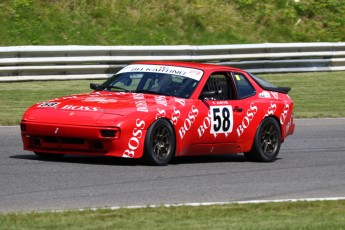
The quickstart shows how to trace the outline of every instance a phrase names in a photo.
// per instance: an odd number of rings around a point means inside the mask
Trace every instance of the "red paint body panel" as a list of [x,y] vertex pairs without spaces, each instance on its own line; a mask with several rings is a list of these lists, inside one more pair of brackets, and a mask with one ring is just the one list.
[[[247,152],[251,149],[256,131],[262,121],[268,116],[274,117],[280,123],[282,142],[289,135],[293,134],[295,126],[293,119],[293,103],[289,96],[285,93],[266,90],[260,87],[254,79],[246,72],[239,69],[223,66],[193,63],[173,62],[140,62],[133,65],[131,70],[127,69],[120,71],[118,77],[122,73],[126,74],[137,73],[131,77],[130,82],[123,82],[124,88],[136,81],[140,81],[136,87],[152,87],[160,83],[153,82],[154,78],[145,80],[144,74],[170,73],[181,76],[175,79],[174,87],[170,88],[168,92],[177,95],[154,94],[142,92],[114,92],[110,90],[96,91],[90,93],[63,97],[36,104],[29,108],[23,116],[21,126],[24,149],[37,152],[56,154],[100,155],[120,157],[141,158],[144,152],[144,142],[148,128],[158,119],[166,119],[170,121],[176,137],[176,156],[236,153]],[[220,74],[227,74],[229,79],[231,99],[200,99],[201,94],[210,75]],[[243,82],[240,76],[253,87],[253,94],[243,98],[240,97],[240,92],[236,85]],[[184,79],[190,80],[191,84],[184,84]]]

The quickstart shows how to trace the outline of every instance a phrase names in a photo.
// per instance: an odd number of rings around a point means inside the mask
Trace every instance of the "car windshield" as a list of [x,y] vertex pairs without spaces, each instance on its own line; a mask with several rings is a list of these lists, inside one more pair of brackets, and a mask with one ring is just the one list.
[[[145,69],[136,67],[139,65],[135,65],[136,69],[131,64],[132,68],[131,69],[127,67],[116,74],[103,83],[100,88],[102,90],[122,92],[147,93],[152,94],[165,95],[178,97],[185,98],[189,98],[193,92],[197,85],[202,75],[202,70],[194,70],[198,72],[198,77],[190,74],[191,73],[179,72],[175,69],[188,69],[190,68],[171,67],[174,71],[165,69],[165,71],[155,69],[150,69],[145,65],[140,65],[140,67],[145,66]],[[161,66],[158,68],[162,68]]]

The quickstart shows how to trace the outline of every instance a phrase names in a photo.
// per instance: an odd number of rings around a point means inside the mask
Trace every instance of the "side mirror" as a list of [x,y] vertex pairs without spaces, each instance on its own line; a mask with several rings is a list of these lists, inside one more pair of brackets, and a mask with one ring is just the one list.
[[100,86],[101,87],[99,84],[95,83],[90,83],[90,89],[95,90],[100,90]]

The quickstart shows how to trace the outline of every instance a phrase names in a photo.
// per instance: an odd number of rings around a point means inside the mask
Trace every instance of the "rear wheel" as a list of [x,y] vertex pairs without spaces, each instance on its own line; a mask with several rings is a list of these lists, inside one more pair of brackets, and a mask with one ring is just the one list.
[[281,143],[281,133],[279,125],[277,121],[273,117],[269,117],[264,119],[257,130],[254,141],[252,147],[250,151],[244,154],[247,160],[252,161],[270,162],[275,161],[280,149]]
[[34,154],[38,156],[46,159],[59,159],[63,157],[65,155],[63,154],[52,154],[41,152],[36,152],[35,150]]
[[175,149],[176,141],[173,129],[169,121],[165,119],[159,119],[152,124],[148,130],[145,140],[144,157],[148,163],[159,166],[166,165],[171,160],[175,153]]

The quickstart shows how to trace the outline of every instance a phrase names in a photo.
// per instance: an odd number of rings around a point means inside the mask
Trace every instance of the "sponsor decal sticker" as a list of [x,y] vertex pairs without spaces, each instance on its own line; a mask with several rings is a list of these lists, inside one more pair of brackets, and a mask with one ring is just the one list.
[[260,93],[259,93],[258,97],[261,98],[271,98],[271,96],[269,92],[265,91],[264,91]]
[[276,104],[271,101],[270,103],[270,107],[269,105],[267,112],[264,116],[264,118],[268,116],[272,115],[276,112],[277,106]]
[[199,128],[197,129],[199,138],[202,137],[205,132],[211,125],[211,110],[209,110],[208,114],[209,115],[205,117],[201,126],[197,127]]
[[120,70],[118,73],[133,72],[145,72],[162,73],[178,75],[187,77],[199,81],[203,75],[203,71],[198,69],[182,67],[172,66],[151,65],[140,64],[136,64],[134,65],[129,65]]
[[128,141],[128,145],[127,143],[128,148],[124,151],[122,157],[127,158],[133,158],[135,155],[135,151],[137,150],[140,145],[140,140],[143,136],[143,130],[145,127],[145,121],[138,118],[136,121],[135,127],[132,132],[132,136]]
[[179,119],[181,114],[180,110],[179,110],[175,107],[174,106],[174,111],[171,116],[172,116],[171,121],[173,125],[176,125]]
[[178,104],[182,104],[180,105],[184,107],[185,105],[185,100],[180,98],[174,98],[175,102],[180,103]]
[[162,105],[167,106],[166,96],[165,98],[165,96],[155,96],[155,99],[156,103]]
[[286,101],[285,104],[283,111],[283,112],[280,117],[280,123],[283,125],[284,124],[287,117],[287,116],[289,109],[289,105]]
[[237,129],[236,130],[239,138],[242,135],[245,130],[246,129],[248,128],[250,124],[258,110],[258,107],[253,103],[251,103],[250,106],[251,107],[247,110],[246,115],[243,119],[241,123]]
[[278,99],[279,94],[277,93],[279,92],[271,92],[272,96],[276,99]]
[[148,107],[143,94],[139,93],[134,93],[133,96],[133,98],[135,101],[136,108],[138,112],[148,112]]
[[166,111],[163,109],[157,108],[156,120],[157,119],[162,118],[166,116]]
[[180,138],[183,139],[183,138],[190,129],[191,129],[192,125],[195,121],[199,113],[199,111],[194,104],[191,108],[191,109],[188,114],[188,116],[183,123],[184,124],[180,127],[179,132]]
[[59,105],[61,103],[57,102],[52,102],[46,101],[48,102],[43,102],[38,105],[37,107],[50,108],[56,108],[58,104]]
[[86,106],[70,105],[66,105],[62,107],[61,110],[65,110],[80,111],[86,111],[95,112],[101,110],[101,108],[100,107]]
[[292,123],[292,118],[293,120],[292,115],[286,125],[285,134],[286,135],[289,130]]
[[210,106],[211,116],[210,115],[211,123],[211,134],[212,134],[216,135],[220,133],[224,133],[227,137],[228,133],[232,133],[233,125],[233,113],[232,106]]
[[226,101],[211,101],[213,105],[226,105],[229,103]]

